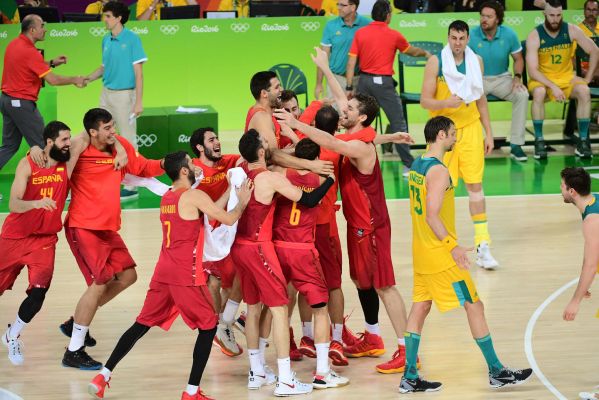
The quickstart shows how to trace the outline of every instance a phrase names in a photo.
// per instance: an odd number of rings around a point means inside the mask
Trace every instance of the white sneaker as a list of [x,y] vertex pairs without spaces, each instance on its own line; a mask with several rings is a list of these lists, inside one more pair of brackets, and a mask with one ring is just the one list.
[[599,394],[599,391],[598,393],[584,392],[580,392],[579,395],[580,399],[585,400],[597,400],[595,399],[599,398],[594,395]]
[[485,240],[478,245],[477,249],[477,253],[476,264],[481,267],[485,269],[496,269],[499,265],[498,263],[491,254],[489,245]]
[[13,365],[19,366],[24,363],[24,357],[22,351],[24,346],[22,342],[19,338],[12,338],[9,336],[10,326],[9,324],[7,331],[2,335],[1,341],[8,349],[8,358]]
[[293,395],[308,394],[312,392],[313,388],[312,384],[308,384],[300,382],[296,378],[295,373],[293,373],[292,378],[290,382],[283,382],[279,380],[274,391],[274,395],[278,397],[284,397]]
[[248,389],[253,390],[261,389],[260,388],[265,385],[270,385],[274,384],[277,380],[276,376],[270,367],[266,366],[264,368],[265,372],[264,375],[260,375],[256,374],[251,370],[249,371],[248,376]]
[[349,379],[345,377],[339,375],[334,371],[331,368],[326,375],[314,375],[313,386],[316,389],[323,389],[340,387],[349,384]]
[[217,330],[213,341],[221,350],[225,355],[232,357],[242,354],[243,350],[236,342],[232,326],[227,324],[221,320],[217,326]]

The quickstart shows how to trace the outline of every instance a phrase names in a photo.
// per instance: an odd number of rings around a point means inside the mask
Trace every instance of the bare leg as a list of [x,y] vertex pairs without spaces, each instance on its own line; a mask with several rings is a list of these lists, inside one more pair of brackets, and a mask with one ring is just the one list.
[[116,278],[105,284],[106,288],[99,300],[98,306],[102,306],[106,304],[120,293],[137,281],[137,274],[135,268],[130,268],[116,274]]
[[384,287],[376,290],[385,307],[388,315],[390,319],[397,337],[402,338],[405,331],[407,318],[406,313],[405,306],[401,295],[395,286]]
[[331,322],[334,324],[342,324],[344,315],[344,296],[343,292],[341,288],[330,290],[329,295],[329,299],[328,308]]

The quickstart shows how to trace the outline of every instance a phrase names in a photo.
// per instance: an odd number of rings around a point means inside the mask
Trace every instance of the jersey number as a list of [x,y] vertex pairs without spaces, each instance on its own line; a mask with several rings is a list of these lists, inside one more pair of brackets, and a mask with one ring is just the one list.
[[170,240],[171,226],[171,222],[169,221],[165,221],[163,222],[166,228],[166,248],[169,248],[170,246]]
[[53,188],[51,187],[45,187],[47,188],[42,188],[40,192],[42,197],[43,198],[47,197],[48,198],[52,198],[53,196]]
[[297,208],[297,203],[293,201],[293,205],[290,213],[289,224],[293,226],[297,226],[299,224],[301,215],[301,210]]
[[414,212],[419,215],[422,215],[422,204],[420,196],[420,189],[414,186],[410,186],[410,192],[412,199],[414,203]]
[[552,64],[561,64],[562,62],[562,56],[558,54],[552,54],[551,56]]

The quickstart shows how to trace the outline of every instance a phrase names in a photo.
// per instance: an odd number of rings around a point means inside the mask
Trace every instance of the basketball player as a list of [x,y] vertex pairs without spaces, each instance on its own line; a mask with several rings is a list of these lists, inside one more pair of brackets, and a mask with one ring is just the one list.
[[[310,208],[280,196],[276,204],[273,226],[273,239],[276,253],[287,281],[291,283],[311,307],[314,318],[314,344],[317,362],[316,372],[313,381],[314,388],[323,389],[344,386],[349,383],[349,379],[340,376],[330,368],[328,359],[330,346],[329,335],[330,328],[327,304],[328,300],[328,291],[319,259],[319,255],[314,244],[316,223],[319,212],[319,207]],[[324,178],[308,171],[274,166],[273,170],[285,176],[293,185],[307,192],[313,191],[324,182]],[[304,159],[316,159],[320,152],[320,147],[310,140],[305,138],[298,142],[295,148],[295,156]]]
[[206,193],[190,188],[195,182],[194,166],[190,157],[183,150],[166,156],[164,162],[166,172],[173,183],[172,187],[162,198],[160,206],[160,217],[163,234],[161,252],[153,274],[143,307],[135,322],[121,337],[104,368],[89,384],[89,393],[96,398],[103,398],[105,389],[117,364],[126,356],[140,338],[156,325],[167,331],[179,314],[190,328],[198,332],[193,354],[193,362],[187,388],[182,394],[181,400],[199,400],[209,399],[198,387],[210,353],[212,341],[216,331],[217,317],[211,297],[206,285],[205,276],[196,272],[196,261],[201,260],[203,249],[204,213],[224,224],[231,225],[237,221],[248,203],[252,188],[251,182],[246,181],[238,191],[239,203],[231,212],[226,212],[222,206],[214,203]]
[[[428,110],[431,117],[442,115],[451,118],[455,123],[458,138],[454,149],[446,154],[444,163],[449,168],[455,186],[461,176],[465,184],[469,199],[469,208],[475,231],[475,244],[477,248],[477,265],[486,269],[494,269],[499,265],[492,255],[490,249],[491,239],[489,235],[485,200],[482,183],[484,172],[484,156],[493,150],[494,142],[489,117],[487,101],[482,88],[483,64],[481,59],[467,47],[469,36],[469,27],[464,21],[456,20],[448,27],[448,44],[441,53],[430,57],[426,62],[420,105]],[[480,88],[473,86],[476,81],[480,81]],[[457,92],[464,97],[469,96],[464,101]],[[466,70],[467,65],[476,66]],[[443,53],[448,57],[444,61]],[[484,126],[485,135],[481,132]]]
[[[378,302],[364,301],[362,294],[374,288],[384,304],[398,339],[398,350],[390,362],[376,367],[382,369],[403,370],[404,361],[403,340],[406,318],[405,307],[402,297],[396,288],[390,248],[391,230],[389,217],[385,200],[382,177],[374,140],[375,134],[373,130],[370,139],[365,135],[359,140],[342,141],[325,132],[297,121],[292,115],[284,110],[277,110],[274,115],[283,124],[300,131],[319,145],[344,156],[340,171],[340,185],[342,197],[345,200],[343,210],[348,223],[348,251],[350,263],[350,274],[359,289],[359,294],[367,325],[367,329],[361,341],[346,349],[346,354],[351,357],[378,356],[384,354],[385,350],[378,325]],[[354,134],[367,129],[376,116],[379,108],[374,98],[357,93],[348,103],[344,118],[347,126],[352,126],[347,131]],[[327,77],[331,74],[325,54],[322,60],[318,51],[314,58]],[[410,140],[410,135],[404,134],[402,140],[407,144]]]
[[[112,115],[104,109],[94,108],[86,113],[83,120],[85,128],[91,138],[91,143],[80,156],[71,179],[71,200],[65,223],[65,235],[75,258],[88,286],[78,302],[75,312],[71,339],[62,361],[64,366],[88,370],[100,369],[102,364],[92,359],[85,351],[85,338],[98,307],[102,306],[135,282],[137,277],[135,269],[136,265],[118,232],[120,228],[120,183],[126,173],[144,177],[163,175],[162,160],[148,160],[137,153],[129,142],[116,134]],[[128,156],[128,163],[126,167],[118,171],[114,169],[114,147],[117,140],[124,147]]]
[[410,209],[413,230],[412,247],[414,274],[413,303],[409,316],[405,335],[406,341],[406,368],[399,387],[400,393],[439,391],[443,385],[439,382],[430,382],[419,378],[417,367],[417,355],[422,327],[434,301],[439,311],[444,312],[463,306],[466,312],[473,337],[483,354],[489,369],[489,383],[491,388],[498,388],[507,385],[516,385],[525,382],[532,374],[532,369],[512,370],[504,367],[496,355],[487,324],[482,303],[479,299],[475,286],[468,270],[470,264],[467,255],[468,251],[473,250],[458,245],[455,227],[454,188],[448,169],[442,162],[446,152],[451,151],[456,142],[456,129],[452,120],[443,116],[437,116],[428,121],[424,130],[428,151],[414,162],[409,175]]
[[[578,100],[576,109],[578,124],[579,140],[574,154],[582,158],[592,158],[592,154],[588,132],[590,123],[591,107],[590,91],[587,84],[591,81],[599,61],[599,50],[593,41],[585,35],[578,26],[563,21],[562,12],[562,3],[558,0],[548,0],[545,5],[544,12],[545,20],[543,24],[537,26],[529,35],[526,42],[526,56],[527,70],[530,77],[528,88],[533,98],[531,110],[535,137],[535,149],[534,158],[539,159],[547,159],[547,152],[543,136],[543,121],[545,117],[545,100],[564,102],[570,98]],[[589,68],[584,78],[576,76],[572,61],[575,56],[575,42],[589,55]]]
[[272,240],[272,227],[275,203],[272,198],[277,193],[297,203],[310,207],[315,207],[333,183],[335,177],[329,176],[322,185],[309,193],[294,186],[282,175],[266,170],[266,163],[269,153],[269,145],[256,130],[251,129],[240,138],[239,147],[241,155],[247,162],[245,167],[248,178],[254,181],[255,188],[246,211],[239,222],[232,254],[241,282],[244,300],[248,306],[245,329],[251,368],[248,375],[248,389],[257,389],[266,384],[275,383],[275,377],[267,373],[260,358],[259,343],[259,320],[263,304],[269,307],[272,314],[279,375],[274,395],[283,396],[308,393],[312,391],[312,385],[301,383],[291,371],[289,353],[289,325],[287,307],[286,281],[277,258]]
[[21,159],[16,169],[9,202],[10,213],[4,222],[0,236],[0,296],[6,290],[11,289],[22,268],[27,264],[29,285],[26,291],[27,296],[20,306],[14,323],[10,325],[2,337],[2,343],[8,347],[8,357],[12,364],[21,365],[24,361],[20,334],[25,327],[41,309],[52,279],[55,259],[55,249],[58,238],[57,234],[62,228],[61,216],[67,197],[70,176],[80,154],[90,142],[86,133],[71,141],[70,128],[60,121],[52,121],[46,125],[43,134],[46,145],[43,151],[46,162],[44,167],[38,167],[29,155]]

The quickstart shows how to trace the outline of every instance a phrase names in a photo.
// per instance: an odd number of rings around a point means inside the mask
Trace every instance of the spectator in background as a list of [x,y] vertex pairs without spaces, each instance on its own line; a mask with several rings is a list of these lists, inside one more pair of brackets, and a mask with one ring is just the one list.
[[[391,6],[388,0],[377,0],[372,11],[373,22],[367,26],[357,31],[350,49],[348,61],[346,68],[346,91],[350,93],[355,89],[352,85],[356,63],[359,59],[360,76],[356,92],[374,97],[387,116],[392,132],[408,132],[408,127],[403,112],[401,100],[395,88],[397,84],[393,78],[393,67],[396,61],[396,54],[398,50],[413,57],[431,57],[429,52],[411,45],[401,33],[388,27],[391,20]],[[395,144],[404,167],[404,176],[408,175],[413,159],[408,144]]]
[[[457,12],[470,12],[479,11],[484,3],[488,0],[455,0],[454,5],[454,10]],[[505,10],[505,0],[490,0],[498,4]]]
[[137,8],[136,15],[137,20],[160,20],[160,9],[166,6],[170,7],[175,6],[197,5],[197,2],[194,0],[168,0],[170,1],[162,0],[138,0],[137,4]]
[[[546,0],[523,0],[522,5],[522,11],[537,10],[542,10],[545,8],[546,4]],[[563,10],[567,9],[567,0],[563,0],[561,1],[562,7]]]
[[98,14],[98,15],[102,14],[102,12],[104,5],[110,0],[99,0],[94,2],[93,2],[86,7],[85,12],[87,14]]
[[249,17],[249,0],[221,0],[218,9],[220,11],[237,11],[237,17]]
[[338,9],[338,5],[339,1],[337,0],[323,0],[321,6],[321,10],[324,11],[326,16],[339,15]]
[[[597,15],[599,11],[599,2],[596,0],[586,0],[584,4],[584,19],[578,26],[586,36],[590,38],[597,44],[599,40],[599,26],[597,22]],[[577,55],[581,57],[581,74],[585,76],[588,71],[589,65],[589,59],[587,54],[580,50]],[[596,68],[593,81],[597,81],[598,72]]]
[[394,0],[394,6],[399,9],[403,10],[404,12],[415,13],[446,12],[446,8],[452,4],[452,0]]
[[[352,87],[357,86],[359,75],[354,73],[352,81],[348,84],[346,80],[346,68],[348,60],[348,53],[357,30],[369,24],[371,20],[363,16],[358,15],[357,11],[359,4],[359,0],[338,0],[337,4],[339,17],[328,21],[324,29],[320,47],[325,51],[329,57],[329,66],[335,77],[342,87],[350,86]],[[319,99],[323,93],[323,72],[317,67],[317,76],[315,90],[315,99]],[[327,96],[332,97],[331,85],[327,81]]]
[[[492,0],[483,3],[480,9],[480,26],[472,29],[469,43],[469,47],[482,58],[484,66],[483,86],[485,95],[492,95],[504,100],[512,102],[511,146],[511,157],[519,161],[526,161],[527,157],[521,147],[525,141],[525,126],[529,95],[527,89],[522,83],[522,76],[524,65],[521,45],[517,35],[511,28],[502,25],[504,14],[504,10],[498,2]],[[514,76],[508,71],[510,54],[514,61],[513,66]]]
[[25,7],[48,7],[48,3],[47,0],[24,0],[23,5],[20,5],[15,12],[12,22],[13,24],[17,24],[21,22],[20,18],[19,9]]
[[43,138],[44,122],[36,104],[43,79],[51,85],[67,85],[72,84],[83,88],[86,83],[83,77],[60,76],[53,73],[52,68],[67,63],[67,58],[63,55],[48,61],[44,61],[43,57],[35,46],[38,41],[43,41],[45,37],[45,24],[39,15],[30,14],[23,19],[21,26],[21,34],[9,43],[4,54],[4,66],[2,77],[0,104],[0,111],[3,117],[2,138],[2,146],[0,146],[0,169],[6,164],[19,149],[23,136],[31,148],[30,156],[37,165],[43,166],[45,161],[42,149],[46,146],[46,142]]

